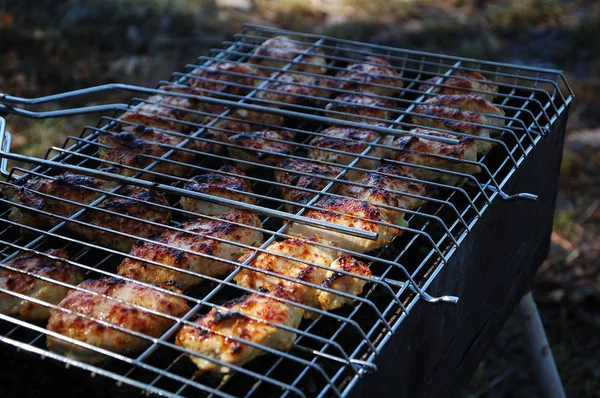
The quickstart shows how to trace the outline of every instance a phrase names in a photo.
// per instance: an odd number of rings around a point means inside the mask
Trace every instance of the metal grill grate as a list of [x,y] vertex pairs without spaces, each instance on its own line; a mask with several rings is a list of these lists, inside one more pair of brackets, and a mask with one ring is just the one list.
[[[98,214],[140,222],[167,231],[184,232],[181,223],[191,217],[218,222],[219,217],[195,213],[181,208],[181,196],[250,211],[258,215],[263,226],[246,228],[262,233],[265,239],[256,246],[220,238],[211,239],[253,252],[241,262],[181,249],[185,252],[233,266],[233,272],[217,277],[203,276],[204,283],[178,294],[131,278],[132,282],[187,300],[191,310],[181,317],[137,307],[140,311],[153,313],[174,323],[157,337],[104,322],[105,326],[129,333],[148,342],[141,351],[125,355],[96,347],[45,329],[45,325],[2,314],[0,341],[156,393],[172,396],[203,394],[214,396],[335,396],[347,394],[364,373],[376,371],[373,361],[389,339],[420,300],[438,304],[456,302],[453,296],[431,297],[426,291],[493,200],[535,199],[534,195],[502,191],[510,177],[567,108],[574,95],[561,72],[411,51],[248,25],[244,32],[176,74],[153,89],[121,85],[109,85],[32,100],[3,96],[0,110],[31,117],[52,117],[84,112],[114,110],[113,116],[103,116],[96,127],[87,126],[79,137],[70,137],[61,148],[51,147],[45,159],[32,159],[9,152],[10,138],[2,121],[4,191],[43,178],[55,180],[66,171],[113,181],[118,184],[109,190],[84,186],[84,190],[95,193],[94,200],[78,204],[75,213],[63,216],[2,198],[1,234],[3,269],[79,290],[83,289],[13,267],[10,262],[20,253],[34,253],[55,259],[43,250],[64,248],[71,255],[68,263],[85,272],[87,279],[116,275],[116,266],[127,257],[165,268],[169,266],[86,239],[72,226],[85,226],[116,235],[120,239],[154,243],[154,238],[90,223],[85,214]],[[482,169],[476,175],[387,159],[388,163],[417,170],[431,170],[466,181],[457,185],[383,173],[379,175],[426,185],[426,194],[405,194],[425,203],[413,209],[385,208],[404,212],[408,226],[382,221],[370,221],[378,227],[395,229],[402,234],[385,247],[366,253],[338,248],[327,242],[313,244],[321,248],[339,250],[368,264],[373,275],[360,277],[345,271],[339,272],[369,282],[359,296],[257,268],[251,264],[260,253],[269,253],[269,245],[288,237],[292,223],[310,225],[372,240],[376,235],[364,230],[309,218],[310,210],[319,210],[319,198],[344,197],[335,192],[341,183],[364,188],[364,183],[348,180],[348,174],[371,172],[365,161],[380,162],[377,152],[395,150],[385,137],[413,136],[454,144],[466,136],[480,143],[494,143],[493,151],[472,161],[442,155],[432,157]],[[293,203],[283,198],[279,188],[293,188],[271,178],[272,172],[286,172],[308,177],[312,174],[283,169],[280,163],[272,165],[232,157],[230,150],[242,150],[249,154],[261,152],[229,141],[222,142],[207,134],[212,130],[233,135],[221,122],[235,119],[236,110],[255,111],[284,118],[283,126],[247,121],[252,130],[282,128],[295,133],[295,137],[269,140],[292,148],[283,158],[305,160],[314,137],[327,137],[327,126],[366,127],[366,121],[340,120],[350,112],[324,112],[324,104],[335,103],[335,96],[353,93],[340,88],[336,73],[372,54],[388,60],[404,85],[392,96],[383,96],[393,104],[368,109],[384,111],[388,118],[370,117],[367,121],[382,123],[368,128],[381,134],[358,153],[319,148],[331,154],[351,156],[347,165],[318,160],[320,165],[340,167],[337,176],[321,178],[326,184],[318,189],[292,187],[313,197],[305,204]],[[273,297],[271,293],[239,285],[233,279],[244,270],[252,270],[353,299],[355,303],[330,312],[285,299],[288,304],[316,314],[295,328],[264,320],[259,321],[297,335],[290,350],[281,350],[232,335],[231,339],[269,353],[239,367],[208,357],[203,358],[232,370],[225,378],[199,373],[186,356],[198,354],[173,342],[182,325],[194,325],[194,319],[214,309],[227,311],[223,303],[247,293]],[[472,124],[494,130],[493,139],[442,129],[452,138],[437,137],[411,132],[415,107],[434,94],[436,88],[453,88],[442,80],[461,72],[481,72],[499,88],[495,105],[504,110],[504,116],[489,116],[502,121],[504,126]],[[158,155],[142,155],[142,167],[127,167],[127,176],[97,168],[102,165],[122,166],[99,158],[99,150],[111,147],[98,141],[101,134],[120,126],[136,126],[122,116],[150,103],[171,109],[176,117],[161,119],[167,128],[154,128],[174,139]],[[265,73],[255,85],[228,82],[228,92],[206,89],[198,95],[159,89],[170,84],[189,85],[193,80],[214,83],[221,81],[195,75],[191,71],[224,62],[243,63],[265,41],[278,35],[290,35],[292,42],[306,45],[282,66],[254,65]],[[151,98],[133,98],[130,103],[62,111],[32,112],[16,106],[42,103],[111,89],[122,89],[149,95],[161,94],[202,103],[195,109],[157,102]],[[314,66],[307,59],[322,50],[328,74],[320,76],[334,82],[327,97],[316,102],[312,95],[298,94],[292,104],[263,99],[264,93],[278,93],[272,84],[283,73],[291,71],[298,76],[317,77],[315,73],[297,68]],[[255,205],[184,189],[191,176],[215,172],[225,176],[237,176],[230,171],[217,171],[221,165],[234,162],[250,168],[242,178],[252,186],[253,193],[231,190],[255,198]],[[144,205],[172,213],[173,223],[163,224],[101,206],[109,200],[127,199],[123,186],[153,189],[164,195],[168,203]],[[111,359],[94,366],[47,350],[46,335],[104,354]],[[9,219],[11,208],[20,208],[59,220],[42,229]],[[0,287],[4,295],[26,299],[53,309],[58,306]],[[65,205],[70,202],[62,196],[38,192],[39,197]],[[15,166],[9,169],[8,159],[37,166],[31,170]],[[441,78],[425,91],[418,88],[427,78]],[[186,170],[179,176],[163,173],[167,166]],[[203,150],[208,144],[226,147],[226,153]],[[225,70],[222,74],[241,79],[244,75]],[[258,61],[277,60],[273,57],[253,55]],[[313,84],[298,83],[297,88],[316,89]],[[326,269],[323,265],[296,259],[300,262]],[[286,205],[297,205],[296,211],[286,212]],[[476,88],[471,93],[486,94]]]

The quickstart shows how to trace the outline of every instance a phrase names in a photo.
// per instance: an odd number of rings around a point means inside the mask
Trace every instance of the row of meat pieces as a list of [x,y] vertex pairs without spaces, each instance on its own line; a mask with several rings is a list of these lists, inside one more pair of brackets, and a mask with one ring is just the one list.
[[[317,49],[309,54],[293,70],[308,74],[272,71],[308,50],[309,46],[295,42],[287,37],[276,37],[264,43],[254,51],[255,55],[246,63],[217,62],[212,65],[195,69],[188,76],[189,86],[177,84],[163,85],[159,89],[168,92],[151,96],[135,109],[126,112],[118,118],[116,127],[109,131],[99,131],[99,157],[106,162],[126,166],[121,170],[124,174],[132,175],[147,166],[166,153],[179,145],[177,156],[170,156],[175,162],[167,161],[153,167],[155,173],[179,176],[185,175],[190,170],[184,166],[195,158],[194,152],[223,153],[224,147],[217,142],[227,142],[228,137],[235,134],[278,127],[284,123],[284,118],[277,115],[238,109],[229,111],[226,107],[199,102],[197,95],[228,98],[232,95],[241,96],[246,95],[265,82],[272,73],[276,73],[274,81],[266,84],[265,90],[256,94],[256,98],[272,101],[266,105],[274,108],[293,103],[303,103],[303,97],[324,98],[332,94],[327,90],[334,85],[345,91],[352,85],[358,87],[369,82],[376,83],[380,80],[373,77],[373,73],[393,73],[389,69],[377,67],[377,62],[387,63],[375,57],[373,63],[358,63],[346,71],[354,71],[338,84],[322,76],[327,70],[323,50]],[[196,127],[192,122],[211,126],[201,140],[194,139],[182,146],[182,141],[189,139],[185,133]],[[224,112],[229,113],[215,123],[214,118]],[[145,178],[154,178],[152,174],[146,174]]]
[[[283,117],[237,110],[237,119],[222,118],[210,128],[205,136],[211,139],[212,148],[203,148],[200,152],[222,154],[226,147],[216,142],[228,142],[226,148],[229,156],[237,161],[237,167],[244,170],[252,168],[273,166],[292,153],[298,144],[295,140],[297,133],[293,130],[269,128],[283,123]],[[457,139],[463,143],[473,136],[479,156],[487,154],[496,142],[489,137],[497,136],[504,122],[502,110],[480,96],[451,94],[435,96],[416,106],[411,117],[413,123],[433,129],[429,135]],[[120,132],[102,130],[99,134],[100,158],[113,165],[121,165],[120,173],[131,175],[139,170],[154,162],[177,145],[172,135],[147,126],[127,126]],[[334,126],[324,130],[306,144],[309,158],[334,163],[347,164],[366,148],[363,144],[379,137],[381,130],[377,133],[345,127]],[[160,161],[151,169],[155,173],[181,177],[189,173],[198,151],[179,148],[165,160]],[[415,135],[394,133],[382,141],[367,155],[373,158],[385,156],[396,147],[420,146]],[[255,132],[247,121],[256,117],[268,127],[261,125]],[[420,134],[425,135],[421,127],[411,130]],[[468,161],[477,161],[477,156],[470,155]],[[384,123],[373,124],[379,128],[386,128]],[[442,131],[458,132],[459,136]],[[149,178],[154,178],[154,174],[148,174]]]
[[[41,230],[64,223],[62,227],[102,247],[127,253],[138,240],[145,240],[160,233],[171,224],[174,210],[189,218],[199,214],[212,216],[227,213],[231,208],[223,204],[182,196],[179,202],[182,210],[174,209],[164,196],[153,190],[128,186],[119,188],[116,183],[92,177],[68,173],[52,177],[40,177],[29,181],[22,186],[5,185],[1,193],[12,205],[8,218],[19,225],[23,234],[34,234]],[[303,190],[313,188],[319,190],[328,182],[327,177],[336,175],[342,170],[335,167],[323,167],[307,161],[282,161],[282,171],[275,175],[289,209],[306,204],[314,194]],[[196,176],[184,186],[189,190],[236,201],[254,204],[256,200],[250,182],[242,171],[230,166],[226,166],[217,171]],[[378,209],[353,198],[361,196],[348,191],[350,198],[333,198],[322,206],[323,217],[333,224],[351,225],[368,230],[377,229],[378,225],[372,225],[368,220],[378,221]],[[395,184],[396,189],[413,190],[405,193],[409,195],[417,193],[424,188],[417,184],[404,183],[403,179],[391,177],[388,184]],[[347,241],[342,233],[336,241],[340,248],[357,250],[349,235]],[[390,199],[387,204],[401,210],[403,205]],[[369,246],[357,248],[363,253],[378,247]],[[378,177],[376,173],[386,171],[382,169],[372,174],[366,174],[365,179]],[[318,210],[306,216],[318,218]],[[302,229],[301,225],[295,226],[291,230]],[[386,185],[386,178],[381,178],[380,182]],[[389,166],[387,172],[397,172]],[[376,242],[379,247],[388,242]],[[326,212],[338,212],[337,216]],[[79,212],[77,218],[70,218]],[[362,216],[366,221],[357,220]],[[383,184],[380,190],[387,189]],[[402,194],[397,193],[398,200]]]
[[[154,338],[160,337],[180,318],[190,310],[180,285],[170,280],[153,285],[143,284],[124,278],[107,277],[84,281],[84,275],[78,267],[70,265],[67,254],[62,250],[49,250],[44,253],[27,252],[6,263],[0,274],[0,287],[13,293],[0,295],[0,309],[2,313],[18,316],[26,320],[43,321],[48,319],[47,327],[50,333],[47,339],[48,349],[76,359],[94,363],[107,359],[104,353],[89,348],[95,347],[120,355],[133,354],[149,346]],[[278,349],[289,349],[294,337],[293,329],[297,328],[302,318],[315,316],[305,306],[329,311],[350,303],[360,294],[371,273],[365,264],[349,256],[342,256],[327,242],[317,237],[307,238],[291,238],[271,244],[236,275],[235,280],[240,286],[259,291],[216,307],[193,323],[185,325],[177,334],[177,343],[208,358],[190,355],[202,371],[226,372],[230,367],[209,360],[215,358],[228,364],[240,365],[265,352],[255,344]],[[119,272],[130,273],[132,260],[119,266]],[[254,254],[248,252],[239,262]],[[280,323],[293,330],[281,329]],[[243,340],[249,340],[251,344],[242,344]],[[340,297],[337,291],[347,293]],[[146,268],[139,260],[137,265]]]
[[[220,155],[228,152],[230,156],[252,162],[266,152],[259,152],[257,147],[266,141],[273,148],[266,148],[268,153],[289,154],[289,143],[279,145],[273,140],[292,141],[295,136],[294,132],[278,128],[286,122],[282,116],[240,109],[233,109],[201,103],[194,95],[246,94],[254,87],[261,84],[261,70],[249,63],[234,64],[228,63],[218,63],[214,66],[195,69],[190,75],[190,86],[177,85],[163,86],[159,89],[190,95],[186,97],[179,97],[162,94],[151,96],[138,108],[128,111],[116,120],[116,127],[107,131],[98,131],[99,158],[109,165],[122,164],[120,172],[127,175],[133,175],[174,149],[178,153],[167,156],[167,160],[153,166],[152,173],[144,173],[144,178],[154,179],[158,175],[183,176],[190,171],[189,165],[198,153],[210,153]],[[265,104],[273,108],[301,102],[302,94],[322,98],[328,97],[331,93],[323,88],[333,83],[321,76],[307,76],[294,73],[283,73],[265,87],[273,91],[260,91],[255,98],[267,98],[274,103]],[[378,103],[384,99],[372,93],[356,91],[337,97],[325,107],[331,112],[325,114],[334,118],[362,120],[363,116],[375,118],[387,118],[387,112],[375,107],[393,107],[392,102]],[[338,83],[346,89],[352,81],[356,88],[380,81],[376,76],[394,75],[390,84],[397,80],[394,86],[401,86],[402,82],[397,79],[397,72],[384,60],[374,57],[367,57],[367,62],[358,62],[339,72],[349,81]],[[200,138],[189,138],[185,133],[194,119],[201,126],[208,126]],[[306,91],[306,79],[317,79],[309,82],[313,91]],[[244,162],[237,166],[244,169],[252,166]],[[278,40],[273,44],[282,45],[288,40]],[[244,149],[251,148],[250,155]],[[199,114],[208,116],[198,119]]]

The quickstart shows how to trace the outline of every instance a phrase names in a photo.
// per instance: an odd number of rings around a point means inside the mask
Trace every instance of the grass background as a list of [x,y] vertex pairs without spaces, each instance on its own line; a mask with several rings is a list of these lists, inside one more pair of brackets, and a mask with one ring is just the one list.
[[[563,69],[576,94],[570,113],[551,252],[534,280],[533,289],[568,395],[575,397],[600,397],[600,263],[600,46],[600,3],[596,1],[525,0],[517,2],[509,1],[462,0],[392,1],[329,0],[322,2],[310,0],[153,0],[145,2],[131,0],[51,1],[0,1],[0,92],[24,96],[38,96],[110,82],[119,82],[151,86],[238,32],[246,22],[324,34],[378,44],[491,60]],[[520,328],[517,319],[510,319],[473,377],[465,397],[535,397],[539,392],[525,353]],[[69,135],[78,135],[84,125],[97,123],[97,115],[38,121],[11,117],[9,126],[14,138],[12,150],[32,156],[43,156],[50,145],[61,145]],[[90,99],[82,105],[126,100],[130,95],[119,93]]]

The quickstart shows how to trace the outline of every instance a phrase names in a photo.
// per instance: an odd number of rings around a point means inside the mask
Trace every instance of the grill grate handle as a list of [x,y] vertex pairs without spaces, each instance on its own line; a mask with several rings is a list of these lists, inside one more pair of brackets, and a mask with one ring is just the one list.
[[[40,119],[76,115],[90,113],[132,109],[127,105],[118,103],[76,108],[37,112],[15,107],[15,105],[22,105],[33,106],[96,93],[110,91],[128,91],[155,95],[160,94],[177,97],[197,99],[213,105],[219,105],[234,108],[238,108],[252,111],[269,113],[292,118],[296,117],[326,124],[333,124],[364,129],[364,123],[310,114],[284,109],[274,108],[266,106],[234,101],[218,98],[182,93],[118,83],[112,83],[36,98],[23,98],[0,93],[0,112],[5,112],[36,119]],[[450,138],[427,135],[386,127],[370,125],[369,129],[382,133],[394,135],[408,135],[455,145],[459,144],[459,140]],[[374,122],[382,120],[365,116],[364,119],[373,119]],[[260,100],[256,99],[256,101],[267,102]]]

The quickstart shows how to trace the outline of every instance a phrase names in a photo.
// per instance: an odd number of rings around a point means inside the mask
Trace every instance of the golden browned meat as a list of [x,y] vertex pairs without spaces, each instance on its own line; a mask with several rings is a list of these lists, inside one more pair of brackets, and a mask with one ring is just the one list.
[[[185,189],[193,191],[234,200],[245,203],[256,204],[256,198],[253,194],[252,186],[250,181],[244,178],[246,175],[241,170],[229,165],[225,165],[215,172],[195,176],[185,185]],[[207,215],[218,215],[226,213],[232,209],[226,206],[197,199],[182,196],[180,201],[181,207],[185,210]],[[235,174],[230,175],[224,173]]]
[[[134,235],[135,237],[129,238],[94,227],[67,221],[66,228],[88,239],[106,247],[128,252],[133,242],[140,237],[148,237],[160,231],[160,227],[145,223],[144,220],[165,224],[170,223],[172,215],[170,209],[154,206],[153,204],[168,206],[168,202],[161,194],[147,189],[132,187],[123,187],[116,193],[126,197],[122,198],[110,195],[93,208],[87,208],[77,219],[96,226]],[[116,183],[86,176],[69,173],[65,173],[52,178],[39,178],[30,181],[19,188],[8,188],[3,191],[4,196],[13,202],[27,206],[28,210],[13,206],[9,215],[9,219],[18,223],[38,228],[57,225],[62,219],[38,213],[42,211],[65,217],[69,217],[99,198],[107,191],[116,187]],[[53,199],[41,196],[36,192],[52,195]],[[122,215],[139,218],[141,220],[131,220],[121,216]],[[104,170],[116,173],[120,173],[114,168]],[[105,209],[113,213],[105,213],[95,209]],[[64,200],[75,202],[70,204]],[[98,192],[89,189],[98,189]]]
[[[53,310],[47,325],[48,330],[102,349],[127,356],[140,351],[152,344],[152,338],[157,338],[175,323],[170,317],[180,317],[190,310],[184,299],[154,288],[116,278],[104,278],[97,280],[87,280],[77,286],[82,290],[72,290],[60,303],[58,308]],[[48,334],[47,345],[50,350],[71,358],[91,363],[98,363],[108,359],[106,355]],[[144,338],[133,335],[127,331],[137,332],[149,337]],[[180,293],[174,286],[168,287]],[[118,330],[114,326],[128,330]]]
[[[331,181],[323,177],[335,178],[343,170],[339,167],[322,164],[306,160],[294,159],[284,159],[276,166],[280,169],[274,172],[275,181],[286,185],[286,187],[279,187],[282,195],[283,199],[297,204],[301,206],[308,203],[317,194],[298,189],[294,189],[291,187],[304,188],[319,191],[323,189]],[[294,205],[286,204],[285,207],[287,211],[294,212],[298,211],[299,207]]]
[[[117,186],[114,182],[71,173],[65,173],[54,177],[42,177],[31,180],[20,187],[5,187],[2,192],[5,197],[11,201],[28,207],[27,209],[13,206],[9,215],[9,220],[22,224],[38,228],[44,228],[48,226],[54,226],[62,221],[58,218],[45,215],[39,212],[47,212],[61,216],[68,217],[82,209],[79,205],[65,202],[63,199],[83,204],[88,204],[102,196],[103,191],[107,191]],[[41,196],[37,192],[54,196],[52,198]],[[88,189],[89,187],[98,190],[98,192]],[[24,234],[28,229],[23,229]],[[116,171],[112,167],[110,171]]]
[[249,62],[255,64],[273,68],[282,68],[302,54],[301,59],[291,67],[291,70],[298,70],[314,74],[325,74],[327,71],[327,62],[322,48],[313,47],[309,44],[305,44],[286,36],[278,36],[267,40],[257,47],[254,52],[250,57]]
[[[457,108],[431,105],[418,105],[413,109],[415,114],[411,116],[411,121],[418,125],[442,130],[453,131],[461,133],[489,139],[494,130],[483,126],[488,124],[488,119],[484,116],[478,113],[469,111],[463,111]],[[494,142],[485,140],[476,140],[477,144],[477,151],[480,156],[486,155],[492,149],[495,144]]]
[[[502,108],[496,106],[489,101],[477,95],[466,94],[456,95],[438,95],[427,99],[424,103],[428,105],[431,105],[455,108],[465,111],[473,112],[481,114],[485,117],[486,124],[500,128],[504,126],[505,122],[502,117],[506,115]],[[495,134],[499,133],[496,129]]]
[[[274,275],[268,275],[259,271],[243,268],[234,278],[235,282],[241,286],[256,289],[262,288],[272,290],[279,286],[291,293],[303,303],[314,308],[321,308],[318,299],[320,291],[303,283],[310,283],[318,286],[326,279],[327,269],[320,267],[328,267],[339,255],[337,250],[318,246],[313,243],[319,243],[331,246],[331,243],[317,236],[307,236],[296,238],[289,238],[283,241],[275,242],[268,245],[264,252],[259,253],[248,265],[255,268],[291,278],[294,280],[286,280]],[[240,264],[255,253],[250,251],[239,259]],[[282,255],[308,263],[280,257]],[[305,316],[311,316],[311,313],[306,313]]]
[[[286,130],[262,130],[234,135],[228,138],[229,143],[236,146],[228,146],[229,155],[233,158],[248,161],[257,164],[275,165],[280,161],[283,156],[291,154],[295,145],[294,141],[295,136],[295,132]],[[236,162],[238,167],[244,171],[257,166],[241,162]]]
[[[162,231],[162,225],[168,225],[173,215],[169,208],[156,206],[169,206],[168,201],[159,192],[141,188],[126,186],[117,192],[125,198],[113,196],[108,197],[92,209],[87,209],[78,219],[95,226],[93,227],[67,222],[66,227],[70,230],[102,246],[111,248],[127,253],[138,238],[147,238]],[[113,232],[100,230],[96,226],[132,235],[132,237],[126,237]],[[106,213],[95,209],[103,209],[112,213]],[[145,221],[161,224],[161,225],[152,225]],[[122,216],[129,216],[137,219],[129,219]]]
[[[140,172],[126,166],[144,169],[169,151],[173,149],[174,153],[153,167],[151,171],[172,176],[183,177],[189,173],[191,167],[178,163],[192,164],[196,156],[193,152],[187,151],[183,148],[177,150],[173,148],[183,141],[184,137],[173,135],[140,125],[125,127],[116,131],[100,131],[98,136],[99,150],[99,158],[105,161],[116,163],[122,166],[120,170],[122,175],[132,176]],[[144,173],[141,178],[152,180],[161,179],[154,174]],[[192,148],[194,144],[193,140],[184,148]]]
[[[258,270],[244,268],[233,278],[239,285],[254,289],[262,289],[273,290],[277,288],[290,292],[304,304],[318,309],[332,310],[354,301],[334,293],[322,290],[306,284],[321,286],[354,295],[359,295],[366,282],[350,275],[339,273],[342,271],[357,275],[369,277],[371,273],[366,264],[347,256],[339,257],[338,251],[331,248],[318,246],[318,244],[332,246],[332,243],[317,236],[307,236],[309,237],[289,238],[283,241],[271,243],[266,249],[251,260],[248,266]],[[251,251],[240,258],[240,263],[245,261],[255,253]],[[303,315],[307,318],[313,318],[315,313],[309,311]],[[264,274],[265,270],[276,275]],[[277,275],[289,278],[287,280]]]
[[[326,105],[325,110],[325,116],[332,118],[358,122],[374,123],[383,121],[381,120],[372,120],[367,118],[373,118],[386,120],[390,118],[392,112],[394,111],[395,105],[394,101],[387,99],[371,93],[366,93],[354,92],[339,95]],[[341,114],[329,112],[327,111],[341,112]]]
[[[486,99],[492,103],[498,92],[498,86],[489,82],[487,78],[479,72],[473,71],[461,71],[447,77],[437,76],[426,80],[419,86],[419,90],[423,91],[427,91],[430,87],[435,86],[431,93],[442,94],[475,94]],[[440,87],[439,84],[443,84],[451,87]]]
[[[50,304],[57,305],[67,294],[69,287],[38,278],[42,277],[71,285],[77,285],[85,279],[83,273],[76,268],[61,260],[70,258],[65,250],[50,249],[41,254],[30,252],[23,252],[13,259],[8,261],[0,266],[0,288]],[[50,307],[13,295],[5,293],[0,293],[0,313],[12,316],[16,316],[23,320],[36,322],[48,320],[50,314]],[[3,267],[6,266],[19,270],[17,271]]]
[[[296,337],[295,333],[279,328],[278,324],[297,329],[301,321],[304,310],[292,304],[278,300],[279,298],[294,302],[296,300],[293,295],[280,289],[276,289],[267,293],[275,296],[276,298],[267,297],[259,294],[250,294],[230,301],[224,304],[222,308],[214,308],[205,315],[198,318],[194,326],[186,325],[181,328],[176,339],[176,344],[190,350],[230,365],[242,366],[257,357],[267,353],[263,350],[232,339],[237,338],[277,350],[284,351],[290,349]],[[230,368],[197,356],[188,355],[200,371],[221,374],[229,373]]]
[[[200,114],[192,112],[201,110],[202,106],[197,98],[176,96],[165,94],[155,94],[142,103],[140,107],[134,110],[126,112],[118,118],[121,120],[136,124],[142,124],[148,127],[171,130],[185,131],[189,129],[189,125],[169,120],[167,119],[173,119],[184,122],[194,122]],[[199,95],[198,91],[182,85],[165,85],[159,87],[159,90],[192,95]]]
[[[362,292],[367,280],[361,279],[340,273],[339,270],[369,278],[373,274],[366,264],[350,256],[342,256],[335,260],[330,266],[331,269],[326,272],[324,281],[320,284],[328,288],[347,293],[354,296],[359,296]],[[328,311],[340,308],[345,305],[353,304],[354,299],[341,296],[333,292],[323,290],[319,294],[318,299],[322,309]]]
[[296,222],[292,223],[288,233],[295,236],[305,236],[318,235],[334,244],[341,249],[349,250],[362,253],[369,252],[382,247],[390,243],[395,235],[401,235],[401,230],[381,223],[391,224],[391,221],[377,207],[365,201],[344,197],[324,196],[313,205],[321,210],[307,210],[302,216],[329,223],[337,224],[364,231],[378,233],[377,240],[367,239],[328,229]]
[[[154,237],[152,241],[137,244],[132,248],[130,255],[176,268],[170,269],[156,265],[152,265],[136,258],[126,257],[118,268],[118,273],[123,276],[151,283],[159,283],[171,281],[176,281],[186,290],[202,282],[202,275],[217,277],[226,274],[231,265],[218,259],[234,261],[248,248],[235,245],[235,243],[251,246],[262,243],[263,235],[260,231],[246,227],[242,225],[258,228],[263,227],[257,216],[248,212],[234,211],[219,217],[219,220],[199,219],[183,223],[180,228],[184,231],[178,231],[169,229]],[[195,274],[181,273],[178,269],[190,271]],[[234,243],[225,243],[229,241]]]
[[[404,212],[401,210],[414,210],[426,200],[420,198],[427,194],[429,190],[427,185],[397,177],[402,177],[416,179],[416,177],[405,169],[388,162],[384,162],[368,173],[364,173],[353,182],[365,185],[361,186],[340,183],[337,192],[341,195],[347,196],[366,201],[380,207],[380,211],[386,215],[391,221],[398,225],[408,225],[404,218]],[[408,194],[417,195],[421,197],[413,197],[404,195],[403,193]],[[381,207],[382,205],[397,208],[393,209]]]
[[403,86],[403,82],[400,78],[400,74],[384,59],[376,56],[367,56],[363,62],[358,62],[350,64],[343,70],[338,71],[336,74],[339,89],[349,91],[369,91],[384,96],[395,96]]
[[[264,90],[260,90],[255,96],[256,98],[280,103],[318,106],[323,100],[331,95],[331,89],[333,85],[333,81],[329,78],[321,75],[315,76],[288,72],[281,74],[265,86]],[[270,106],[270,104],[260,104],[266,106]]]
[[[311,139],[308,144],[312,146],[308,151],[308,157],[312,159],[338,164],[347,165],[356,159],[357,155],[361,154],[366,150],[370,143],[380,137],[380,133],[373,130],[339,126],[332,126],[320,132],[328,136],[318,136]],[[366,155],[377,158],[377,159],[362,158],[353,166],[367,169],[371,169],[379,163],[379,159],[389,157],[390,150],[384,147],[373,146]],[[391,140],[386,137],[378,143],[381,145],[387,145],[391,144]],[[384,124],[378,123],[377,127],[388,127]],[[353,175],[354,171],[349,171],[346,175]]]
[[[217,96],[222,93],[243,96],[251,92],[254,88],[262,83],[266,77],[265,73],[255,66],[248,63],[240,63],[221,62],[205,67],[200,67],[192,71],[189,77],[191,86],[199,90],[202,96]],[[232,99],[230,96],[226,98]]]
[[[457,145],[445,143],[438,141],[425,139],[420,137],[405,135],[395,139],[393,145],[398,149],[392,152],[392,159],[407,163],[468,174],[476,174],[482,171],[477,164],[461,162],[461,160],[472,161],[477,161],[477,147],[474,139],[461,137]],[[418,178],[430,181],[437,181],[444,184],[457,185],[465,181],[463,177],[443,172],[408,166],[402,166]],[[434,135],[450,138],[457,138],[454,136],[418,128],[410,131],[421,134]],[[442,158],[435,155],[447,157]]]

